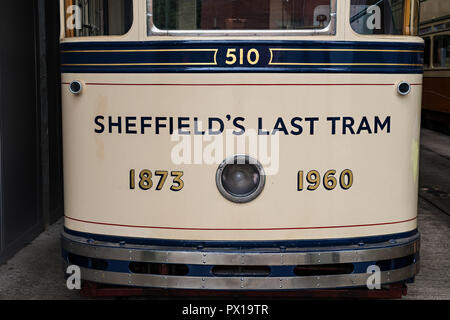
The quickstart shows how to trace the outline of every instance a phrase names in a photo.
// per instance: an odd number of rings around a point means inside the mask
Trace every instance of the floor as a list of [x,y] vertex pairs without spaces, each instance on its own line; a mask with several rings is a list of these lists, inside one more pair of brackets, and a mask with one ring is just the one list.
[[[418,222],[421,235],[421,269],[414,284],[408,285],[408,295],[403,299],[450,299],[450,163],[450,137],[423,128],[421,140],[420,179]],[[61,262],[59,237],[63,221],[59,221],[42,234],[10,260],[7,264],[0,266],[0,299],[83,299],[77,291],[71,291],[66,288]]]

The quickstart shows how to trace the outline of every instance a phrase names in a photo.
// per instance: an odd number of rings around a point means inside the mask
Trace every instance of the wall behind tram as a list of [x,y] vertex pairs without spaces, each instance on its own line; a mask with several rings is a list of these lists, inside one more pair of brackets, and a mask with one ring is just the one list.
[[30,0],[26,2],[16,1],[0,1],[0,186],[0,263],[4,262],[35,237],[62,214],[62,192],[59,126],[59,107],[57,38],[59,31],[55,29],[58,25],[57,1]]

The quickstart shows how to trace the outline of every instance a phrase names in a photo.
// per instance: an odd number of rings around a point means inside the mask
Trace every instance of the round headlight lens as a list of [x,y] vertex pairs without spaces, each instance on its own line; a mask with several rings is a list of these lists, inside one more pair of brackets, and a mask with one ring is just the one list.
[[247,164],[233,164],[225,166],[225,167],[222,173],[222,183],[225,190],[229,193],[238,196],[244,196],[253,193],[257,188],[259,184],[260,178],[259,173],[255,165]]
[[69,85],[69,90],[72,94],[77,95],[79,95],[81,92],[83,88],[83,84],[79,81],[75,80],[76,81],[72,81]]
[[216,182],[219,190],[224,197],[231,201],[241,203],[248,202],[256,198],[261,192],[264,187],[265,179],[264,171],[261,165],[255,160],[247,156],[235,156],[226,160],[220,165],[216,175]]

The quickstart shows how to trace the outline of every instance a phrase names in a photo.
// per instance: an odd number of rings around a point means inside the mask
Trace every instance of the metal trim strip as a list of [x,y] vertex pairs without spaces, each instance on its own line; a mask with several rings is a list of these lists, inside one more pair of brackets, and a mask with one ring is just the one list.
[[419,234],[406,238],[374,244],[369,244],[362,247],[357,245],[347,246],[339,246],[319,248],[289,248],[245,249],[240,250],[229,248],[222,248],[195,250],[184,248],[126,244],[102,242],[75,236],[62,232],[62,248],[68,252],[82,256],[94,258],[116,260],[161,263],[210,265],[299,265],[345,263],[375,261],[399,258],[418,252],[420,245],[420,238]]
[[122,242],[131,245],[146,245],[168,247],[180,247],[197,248],[202,247],[217,248],[221,247],[232,248],[278,248],[282,247],[291,248],[304,248],[345,246],[366,244],[378,244],[383,242],[392,241],[399,239],[407,238],[418,234],[418,230],[414,229],[398,233],[384,234],[369,236],[363,236],[348,238],[333,238],[311,239],[273,240],[248,240],[244,241],[230,240],[184,240],[153,238],[148,238],[124,236],[116,236],[108,234],[97,234],[78,231],[64,227],[64,232],[74,236],[103,242],[116,243]]
[[[226,290],[282,290],[315,289],[340,288],[366,286],[368,278],[371,274],[363,273],[340,275],[297,277],[270,277],[266,278],[258,277],[198,277],[166,276],[141,274],[137,274],[100,271],[86,268],[80,268],[82,280],[84,280],[108,284],[131,286],[146,287],[181,289]],[[400,282],[414,277],[418,270],[418,264],[413,264],[406,267],[394,270],[381,272],[381,284],[386,284]]]

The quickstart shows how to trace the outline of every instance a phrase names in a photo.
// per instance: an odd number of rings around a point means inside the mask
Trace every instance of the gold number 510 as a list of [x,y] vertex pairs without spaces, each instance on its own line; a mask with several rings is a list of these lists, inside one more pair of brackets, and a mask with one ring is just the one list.
[[[237,63],[239,58],[239,65],[243,65],[244,63],[245,54],[244,53],[244,49],[239,49],[239,53],[237,55],[236,53],[237,49],[233,48],[231,48],[227,50],[227,51],[225,63],[229,65],[233,65]],[[247,51],[246,59],[246,62],[251,65],[255,65],[259,62],[260,56],[259,52],[257,49],[253,48]]]

